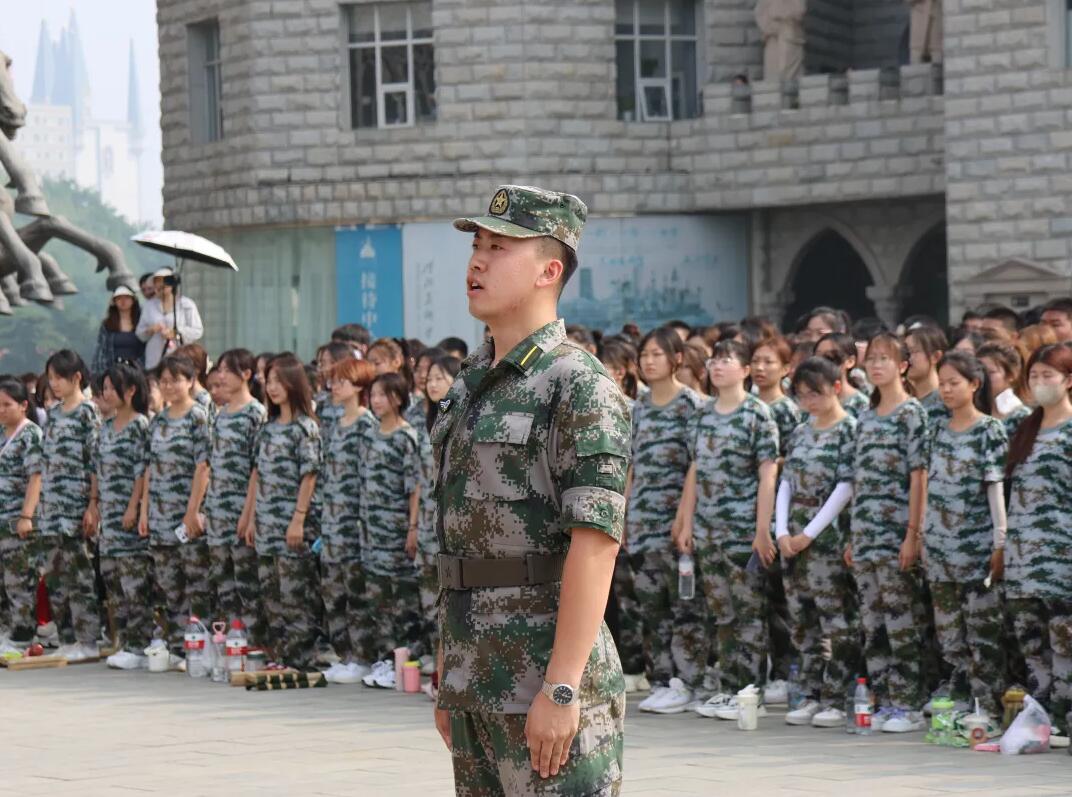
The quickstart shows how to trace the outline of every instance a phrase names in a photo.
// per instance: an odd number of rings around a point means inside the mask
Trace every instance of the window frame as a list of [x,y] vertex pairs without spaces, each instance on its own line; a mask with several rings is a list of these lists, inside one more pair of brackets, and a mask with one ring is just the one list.
[[222,140],[224,136],[224,118],[222,98],[222,62],[221,31],[218,17],[187,24],[187,54],[189,115],[188,119],[193,143],[206,144]]
[[[634,121],[645,122],[670,122],[679,119],[697,118],[703,114],[698,90],[695,100],[696,116],[674,117],[674,81],[685,75],[681,69],[676,70],[672,57],[672,45],[676,42],[692,43],[694,48],[694,59],[696,66],[695,80],[698,88],[700,83],[701,37],[700,1],[692,0],[693,34],[673,34],[671,20],[671,0],[661,0],[663,15],[663,34],[644,34],[640,32],[640,4],[646,0],[628,0],[632,6],[632,33],[624,34],[614,31],[614,42],[631,42],[633,49],[633,65]],[[641,77],[641,47],[643,41],[654,41],[663,43],[666,72],[665,77]],[[666,105],[666,115],[648,114],[647,92],[648,88],[661,89]]]

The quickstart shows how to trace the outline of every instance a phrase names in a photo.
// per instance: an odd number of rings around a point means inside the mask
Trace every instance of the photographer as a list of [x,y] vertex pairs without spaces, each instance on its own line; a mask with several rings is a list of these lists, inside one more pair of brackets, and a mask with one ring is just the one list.
[[175,288],[179,285],[179,279],[170,268],[164,267],[153,273],[154,297],[146,302],[136,329],[137,337],[146,343],[145,354],[145,369],[155,368],[166,353],[180,345],[198,340],[204,335],[202,323],[195,301],[183,295],[178,300],[178,310],[176,314]]

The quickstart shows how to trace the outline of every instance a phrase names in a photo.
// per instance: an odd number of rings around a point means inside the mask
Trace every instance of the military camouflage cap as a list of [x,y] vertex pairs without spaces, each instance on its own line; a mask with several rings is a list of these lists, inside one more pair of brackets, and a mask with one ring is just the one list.
[[499,187],[492,199],[486,216],[458,219],[453,222],[456,229],[466,232],[476,232],[479,227],[500,235],[517,238],[552,237],[576,251],[582,229],[587,217],[587,206],[576,196],[528,186],[506,185]]

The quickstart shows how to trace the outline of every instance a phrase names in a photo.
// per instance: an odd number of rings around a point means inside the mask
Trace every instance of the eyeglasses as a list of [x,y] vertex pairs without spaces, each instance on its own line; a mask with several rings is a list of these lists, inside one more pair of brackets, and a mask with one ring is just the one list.
[[740,365],[739,361],[734,357],[728,356],[729,357],[709,358],[705,363],[706,368],[710,368],[716,365],[727,366],[736,365]]

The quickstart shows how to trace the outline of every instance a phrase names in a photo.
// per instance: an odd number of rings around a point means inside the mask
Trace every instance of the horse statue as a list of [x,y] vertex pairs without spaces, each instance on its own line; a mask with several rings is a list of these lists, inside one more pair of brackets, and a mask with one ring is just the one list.
[[[0,51],[0,164],[11,179],[9,186],[17,189],[14,201],[7,190],[0,189],[0,314],[11,315],[13,306],[21,306],[30,301],[46,304],[53,302],[55,297],[77,293],[77,288],[51,255],[40,250],[54,237],[63,240],[97,257],[97,271],[108,271],[107,288],[113,289],[121,284],[136,290],[136,281],[126,265],[121,249],[115,244],[87,233],[61,217],[52,215],[35,174],[22,159],[12,143],[18,131],[26,122],[26,107],[16,95],[10,73],[11,58]],[[19,228],[15,227],[14,216],[16,212],[36,217],[33,221]]]

